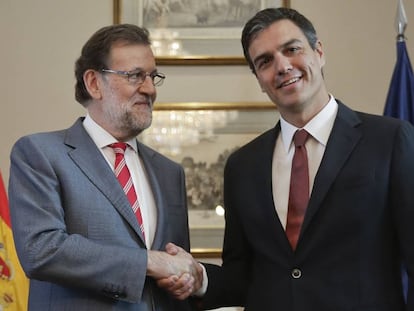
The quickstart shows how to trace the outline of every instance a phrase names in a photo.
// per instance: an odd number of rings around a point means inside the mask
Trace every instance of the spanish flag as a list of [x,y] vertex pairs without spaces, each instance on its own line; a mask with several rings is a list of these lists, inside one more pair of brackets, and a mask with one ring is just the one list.
[[21,267],[16,254],[11,228],[10,216],[7,197],[1,173],[0,174],[0,310],[11,311],[23,311],[27,310],[28,291],[29,283]]

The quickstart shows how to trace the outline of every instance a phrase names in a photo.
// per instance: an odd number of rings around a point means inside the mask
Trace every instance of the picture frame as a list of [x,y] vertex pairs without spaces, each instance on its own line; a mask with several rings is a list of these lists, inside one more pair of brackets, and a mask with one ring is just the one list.
[[156,59],[158,65],[245,65],[246,62],[242,54],[242,48],[240,43],[241,31],[245,22],[252,16],[252,12],[268,7],[290,7],[290,0],[236,0],[240,5],[233,4],[235,0],[200,0],[113,0],[114,23],[130,23],[147,28],[150,32]]
[[177,102],[173,103],[156,103],[154,107],[152,125],[138,137],[140,141],[158,151],[183,166],[186,177],[187,203],[188,208],[191,245],[191,251],[196,258],[216,258],[220,257],[224,231],[223,182],[224,165],[229,155],[240,147],[267,130],[275,126],[279,118],[278,112],[275,105],[270,102]]

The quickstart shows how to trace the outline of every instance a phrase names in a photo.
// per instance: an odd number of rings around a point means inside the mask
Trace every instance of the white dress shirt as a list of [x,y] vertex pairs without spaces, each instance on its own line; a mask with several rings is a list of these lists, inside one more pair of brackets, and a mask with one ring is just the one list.
[[[273,156],[272,167],[272,189],[275,208],[283,228],[286,228],[290,182],[291,168],[294,151],[293,136],[298,128],[290,124],[281,117],[280,118],[281,132],[277,139]],[[330,99],[327,105],[303,127],[310,135],[305,145],[307,151],[309,170],[309,193],[311,194],[315,177],[325,151],[326,145],[334,123],[337,113],[338,105],[333,96],[330,94]]]
[[[149,184],[146,172],[138,153],[136,140],[135,138],[125,142],[129,146],[125,152],[125,158],[126,164],[131,174],[132,180],[137,194],[142,216],[147,248],[150,249],[153,241],[156,229],[157,211],[153,194]],[[112,148],[107,145],[118,142],[115,138],[100,126],[87,114],[83,122],[83,126],[105,158],[112,170],[114,170],[115,162],[115,153]]]

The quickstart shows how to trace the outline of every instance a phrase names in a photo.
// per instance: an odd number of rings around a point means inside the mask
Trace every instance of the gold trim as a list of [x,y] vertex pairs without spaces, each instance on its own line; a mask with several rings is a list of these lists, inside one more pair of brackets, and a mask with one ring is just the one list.
[[156,57],[156,61],[157,65],[165,65],[169,66],[174,65],[180,65],[191,66],[195,65],[199,66],[210,65],[247,65],[247,62],[244,57],[217,56],[212,56],[195,55],[191,56],[179,56],[175,57],[161,56]]
[[154,111],[177,110],[273,110],[277,108],[273,103],[269,102],[157,102],[154,106]]
[[122,13],[121,6],[121,0],[113,0],[113,23],[116,24],[120,24],[121,22],[121,11]]
[[195,258],[221,258],[221,254],[222,252],[221,248],[192,248],[191,251],[192,256]]

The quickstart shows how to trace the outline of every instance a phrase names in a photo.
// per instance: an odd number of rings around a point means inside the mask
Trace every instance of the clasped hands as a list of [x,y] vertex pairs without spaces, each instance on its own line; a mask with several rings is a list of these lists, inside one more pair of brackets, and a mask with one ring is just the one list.
[[149,251],[148,256],[147,275],[153,278],[157,281],[157,285],[170,293],[174,298],[181,300],[185,299],[196,291],[202,286],[203,278],[203,269],[199,263],[188,253],[183,249],[172,243],[168,243],[166,246],[166,252],[158,251]]

